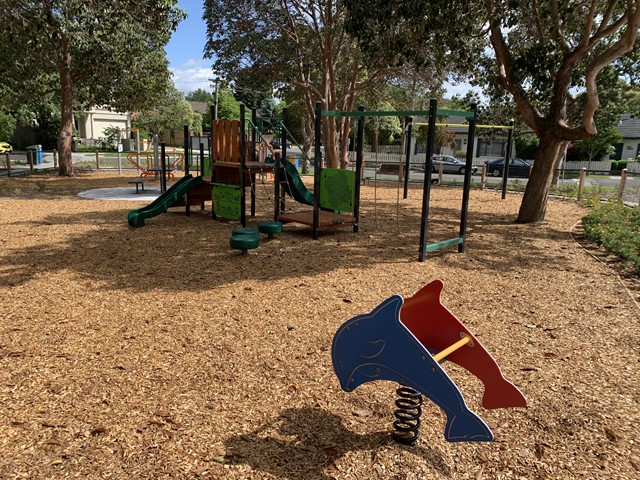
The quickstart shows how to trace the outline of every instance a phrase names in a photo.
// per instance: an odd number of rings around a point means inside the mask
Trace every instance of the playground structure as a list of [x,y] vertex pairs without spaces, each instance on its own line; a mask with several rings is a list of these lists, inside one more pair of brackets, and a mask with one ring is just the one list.
[[[287,111],[283,111],[283,119],[273,122],[280,127],[281,151],[279,156],[259,130],[255,109],[247,121],[245,105],[241,105],[239,121],[212,119],[208,161],[204,161],[204,148],[200,143],[199,175],[203,181],[192,185],[198,192],[188,190],[170,206],[185,206],[189,216],[191,205],[199,204],[203,210],[206,201],[212,201],[212,219],[238,220],[246,228],[246,187],[250,186],[250,215],[255,217],[256,195],[256,174],[274,173],[274,223],[297,223],[310,226],[314,240],[319,238],[319,232],[344,227],[352,227],[354,233],[359,232],[360,202],[360,187],[363,169],[364,123],[366,117],[399,116],[428,116],[427,144],[425,172],[431,172],[437,116],[457,115],[468,119],[468,144],[473,146],[476,126],[476,106],[472,105],[471,111],[446,110],[438,109],[436,99],[431,99],[428,111],[364,111],[364,106],[353,112],[323,111],[320,102],[316,103],[315,130],[315,162],[313,192],[307,190],[296,167],[287,160],[288,131],[286,127]],[[356,154],[355,170],[324,168],[322,164],[322,117],[357,117]],[[429,175],[424,175],[420,233],[419,262],[425,262],[426,253],[456,245],[459,253],[464,252],[473,154],[472,149],[467,149],[458,236],[429,245],[428,238],[431,180]],[[285,212],[285,198],[287,194],[300,203],[312,206],[311,211]],[[192,143],[186,125],[184,130],[185,146],[184,171],[187,176],[191,165]],[[269,146],[272,162],[258,160],[265,147]],[[165,156],[163,147],[162,178],[166,191]],[[409,171],[410,147],[406,148],[405,171]],[[404,198],[407,198],[408,180],[408,174],[404,179]],[[411,144],[411,128],[407,128],[407,146]]]
[[489,409],[500,408],[527,407],[526,399],[518,389],[503,376],[496,362],[478,340],[439,300],[443,283],[437,280],[428,284],[406,301],[398,294],[384,301],[370,313],[356,316],[339,327],[332,342],[332,357],[333,367],[343,390],[350,392],[365,383],[378,380],[389,380],[399,383],[394,438],[401,443],[414,445],[419,437],[422,395],[427,397],[443,410],[446,416],[445,439],[452,442],[493,440],[493,433],[482,419],[468,408],[460,391],[440,365],[446,359],[458,364],[480,379],[484,385],[483,407]]

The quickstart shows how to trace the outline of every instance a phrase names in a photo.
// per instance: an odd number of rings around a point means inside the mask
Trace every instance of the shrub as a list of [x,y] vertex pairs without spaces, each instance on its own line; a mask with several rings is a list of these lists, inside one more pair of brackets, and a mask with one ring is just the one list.
[[605,247],[609,252],[613,253],[632,266],[636,272],[640,274],[640,207],[629,208],[618,202],[602,204],[595,208],[582,219],[585,235],[591,240]]

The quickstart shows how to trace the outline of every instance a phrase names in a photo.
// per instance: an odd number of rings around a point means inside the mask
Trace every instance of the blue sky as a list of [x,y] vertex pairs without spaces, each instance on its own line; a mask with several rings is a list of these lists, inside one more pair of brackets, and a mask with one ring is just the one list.
[[176,88],[185,93],[201,88],[213,93],[213,88],[208,79],[213,77],[210,60],[203,59],[203,50],[206,40],[206,25],[202,18],[203,0],[178,0],[178,7],[187,12],[188,17],[179,24],[178,28],[165,48]]

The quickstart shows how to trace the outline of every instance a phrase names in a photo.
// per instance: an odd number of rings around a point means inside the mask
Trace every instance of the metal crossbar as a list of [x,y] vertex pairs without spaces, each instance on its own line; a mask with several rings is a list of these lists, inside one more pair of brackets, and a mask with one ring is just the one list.
[[[335,117],[374,117],[395,116],[399,117],[408,116],[428,116],[430,111],[354,111],[350,112],[338,111],[322,111],[322,116]],[[441,116],[459,116],[471,118],[475,115],[473,112],[458,110],[437,109],[436,115]]]

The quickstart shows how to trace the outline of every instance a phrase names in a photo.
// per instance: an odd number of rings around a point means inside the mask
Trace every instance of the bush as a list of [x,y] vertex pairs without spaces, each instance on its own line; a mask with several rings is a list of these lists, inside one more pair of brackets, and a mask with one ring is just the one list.
[[530,160],[535,159],[539,143],[537,136],[530,134],[525,134],[515,138],[516,153],[519,158]]
[[628,163],[626,160],[621,160],[617,161],[613,160],[612,162],[611,160],[611,171],[618,171],[618,172],[626,168]]
[[582,219],[585,235],[591,240],[603,246],[610,252],[618,256],[633,267],[637,273],[640,273],[640,207],[629,208],[620,203],[608,203],[599,205]]

